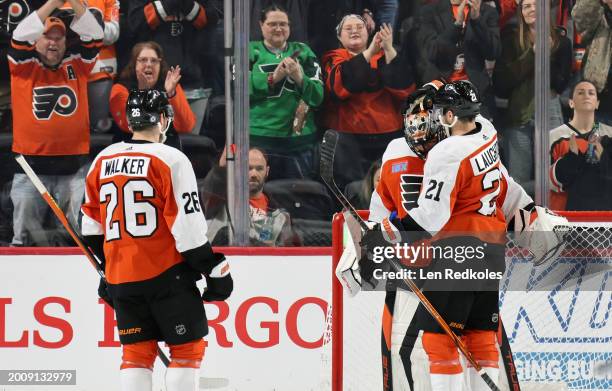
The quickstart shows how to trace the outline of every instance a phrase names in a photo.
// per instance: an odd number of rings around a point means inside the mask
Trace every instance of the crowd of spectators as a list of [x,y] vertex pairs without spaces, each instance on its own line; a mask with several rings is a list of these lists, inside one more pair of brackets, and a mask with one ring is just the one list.
[[[422,0],[406,2],[395,0],[252,0],[249,42],[249,189],[251,193],[251,238],[253,245],[306,245],[329,244],[329,219],[337,207],[321,207],[326,203],[333,204],[318,176],[318,146],[324,130],[333,129],[341,134],[334,167],[337,182],[351,196],[358,208],[367,208],[382,153],[390,140],[403,136],[403,110],[406,97],[417,87],[433,79],[470,80],[477,86],[484,101],[483,114],[493,121],[499,132],[501,155],[512,176],[533,196],[534,158],[551,159],[551,204],[554,209],[609,210],[612,197],[610,127],[612,123],[611,77],[612,73],[612,0],[551,0],[550,42],[550,157],[538,157],[533,150],[535,106],[536,0]],[[89,0],[85,8],[80,0],[9,0],[0,6],[0,138],[3,162],[12,160],[12,153],[24,154],[75,224],[83,194],[83,175],[92,154],[109,143],[130,137],[124,105],[130,88],[165,90],[175,114],[167,143],[186,151],[199,172],[203,199],[211,228],[211,240],[226,244],[231,220],[227,214],[224,180],[225,171],[223,94],[223,8],[221,0]],[[9,163],[0,177],[0,241],[13,246],[69,244],[26,178]],[[276,200],[266,188],[295,190],[295,200]],[[600,187],[591,191],[584,181],[597,181]],[[324,230],[324,235],[309,235],[308,229]],[[314,205],[315,217],[304,212]],[[322,237],[320,244],[304,238]],[[213,148],[198,149],[202,141]]]

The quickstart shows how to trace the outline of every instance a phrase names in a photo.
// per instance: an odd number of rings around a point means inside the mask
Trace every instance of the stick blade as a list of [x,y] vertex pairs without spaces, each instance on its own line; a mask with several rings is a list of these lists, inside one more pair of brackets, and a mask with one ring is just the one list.
[[337,131],[331,130],[327,130],[324,135],[321,144],[320,152],[321,156],[320,161],[320,174],[324,182],[328,183],[328,184],[333,182],[333,168],[334,158],[337,142],[338,144],[339,135]]

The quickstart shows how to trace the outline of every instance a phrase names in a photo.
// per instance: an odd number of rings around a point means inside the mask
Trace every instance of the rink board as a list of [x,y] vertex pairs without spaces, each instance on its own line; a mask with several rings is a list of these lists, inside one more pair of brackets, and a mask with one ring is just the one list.
[[[309,251],[267,252],[243,250],[229,256],[236,289],[227,304],[206,304],[206,310],[212,325],[201,376],[212,383],[227,384],[224,390],[329,390],[329,345],[322,346],[326,308],[331,296],[330,256],[327,250],[315,250],[318,255],[305,255]],[[0,369],[76,370],[76,386],[46,386],[39,384],[35,387],[0,385],[0,390],[33,389],[100,391],[118,390],[120,350],[112,312],[97,298],[98,277],[82,255],[1,255],[0,261]],[[532,381],[564,381],[573,389],[611,389],[612,385],[610,371],[612,332],[610,285],[606,278],[600,291],[552,292],[508,292],[502,297],[504,306],[502,314],[513,343],[526,349],[516,352],[518,377]],[[163,363],[156,361],[155,390],[162,389]],[[378,331],[371,337],[378,342]],[[350,314],[343,322],[352,322]]]

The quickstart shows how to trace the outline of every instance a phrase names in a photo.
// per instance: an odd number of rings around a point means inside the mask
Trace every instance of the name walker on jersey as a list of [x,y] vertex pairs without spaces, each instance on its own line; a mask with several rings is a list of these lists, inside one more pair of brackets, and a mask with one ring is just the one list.
[[118,156],[113,158],[103,159],[100,172],[100,178],[102,179],[120,175],[138,177],[142,177],[147,175],[150,163],[150,158],[145,156],[127,156]]

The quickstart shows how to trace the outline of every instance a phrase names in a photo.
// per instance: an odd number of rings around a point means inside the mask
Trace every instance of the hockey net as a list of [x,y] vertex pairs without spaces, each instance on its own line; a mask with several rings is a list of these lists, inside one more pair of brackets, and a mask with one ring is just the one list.
[[[507,270],[500,291],[501,317],[504,323],[514,358],[517,374],[523,390],[597,390],[612,389],[612,318],[612,212],[566,212],[566,216],[572,225],[571,239],[560,257],[555,261],[534,269],[525,251],[509,243],[506,256]],[[344,293],[334,274],[331,305],[322,357],[332,390],[382,390],[381,347],[380,334],[384,292],[361,292],[353,298]],[[343,249],[344,217],[337,213],[333,223],[333,259],[332,276]],[[365,217],[368,212],[359,212]]]

